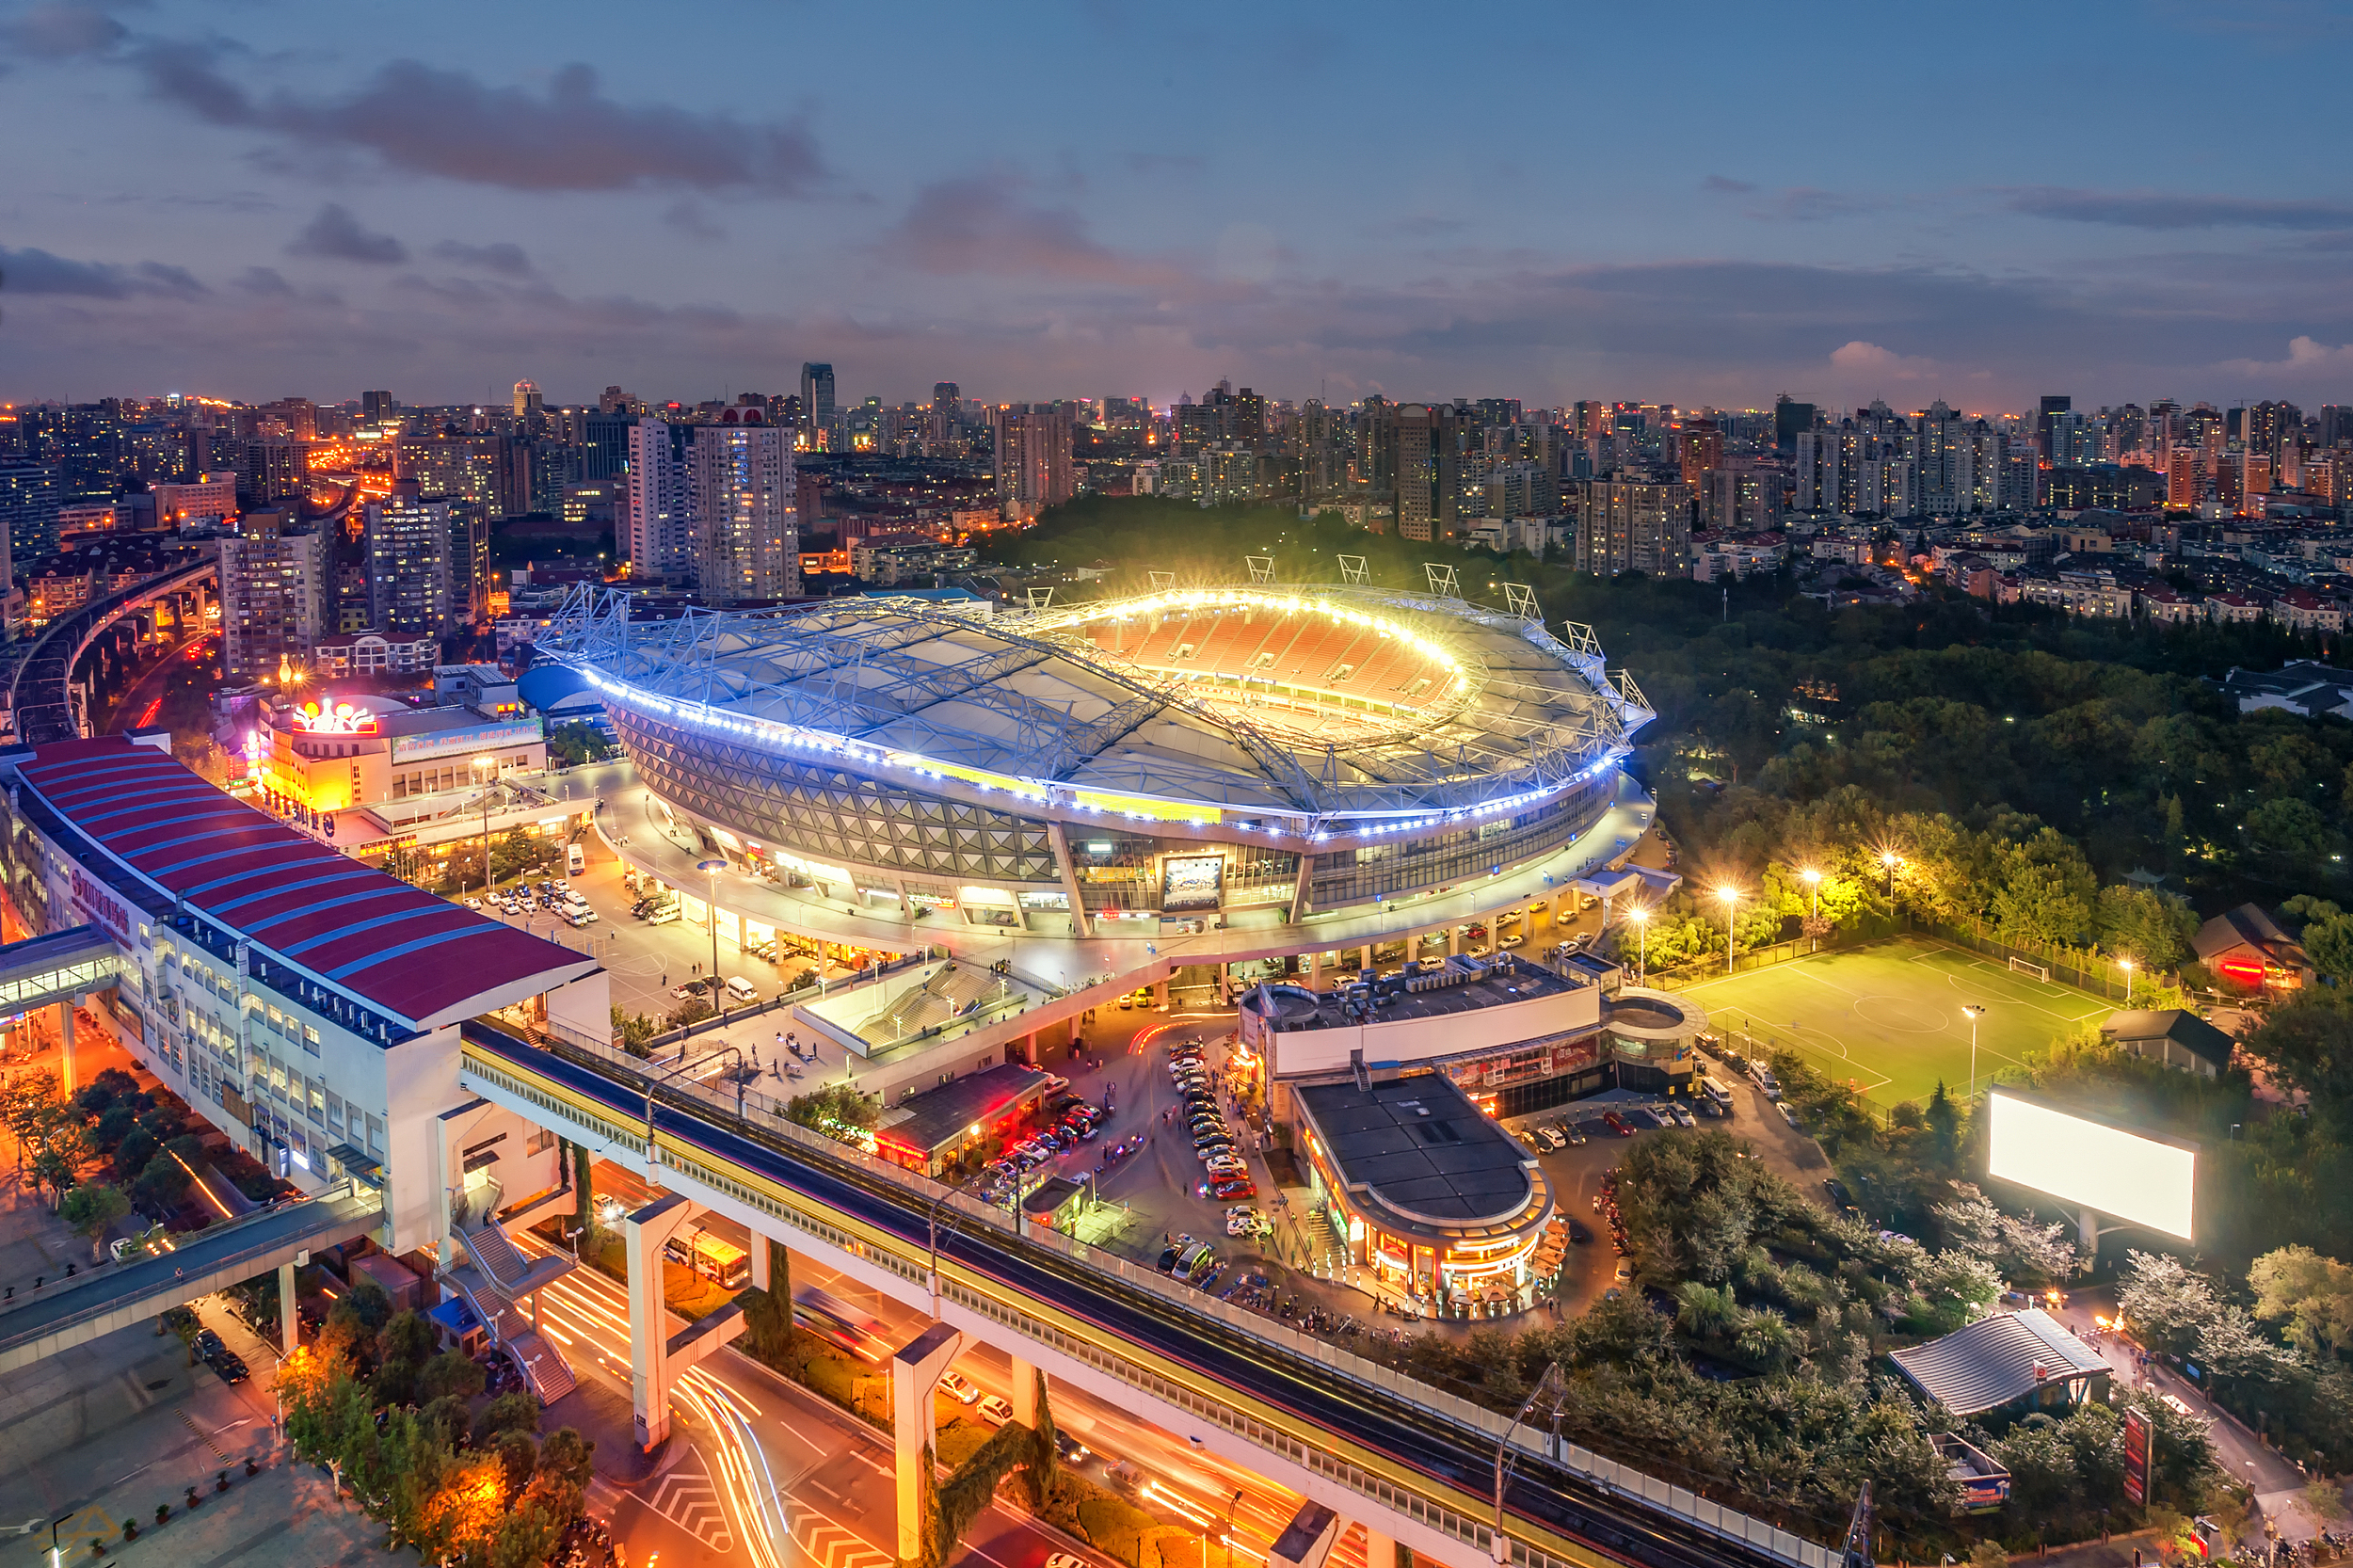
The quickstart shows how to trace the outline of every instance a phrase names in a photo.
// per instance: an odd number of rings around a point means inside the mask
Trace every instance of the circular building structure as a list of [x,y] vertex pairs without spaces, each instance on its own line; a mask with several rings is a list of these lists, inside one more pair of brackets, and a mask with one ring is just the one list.
[[1165,591],[1023,613],[894,596],[632,622],[625,595],[583,591],[538,646],[592,684],[669,830],[828,915],[909,922],[911,942],[953,944],[955,931],[1059,938],[1242,930],[1265,934],[1261,952],[1312,946],[1301,923],[1497,884],[1490,909],[1589,872],[1647,826],[1650,802],[1619,774],[1630,734],[1652,716],[1628,681],[1611,681],[1589,632],[1563,643],[1534,621],[1450,599],[1353,587],[1261,585]]

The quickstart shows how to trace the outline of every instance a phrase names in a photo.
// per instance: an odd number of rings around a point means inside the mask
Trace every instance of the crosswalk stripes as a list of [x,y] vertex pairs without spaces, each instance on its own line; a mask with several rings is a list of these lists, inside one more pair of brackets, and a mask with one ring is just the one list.
[[652,1481],[643,1499],[647,1505],[713,1550],[725,1553],[733,1551],[734,1543],[722,1502],[698,1453],[690,1457]]

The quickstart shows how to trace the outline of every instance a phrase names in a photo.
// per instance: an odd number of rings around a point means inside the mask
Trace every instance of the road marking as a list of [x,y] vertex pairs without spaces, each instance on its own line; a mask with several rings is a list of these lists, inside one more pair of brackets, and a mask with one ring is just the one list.
[[689,1463],[683,1461],[654,1480],[650,1493],[643,1498],[648,1507],[682,1528],[714,1551],[731,1554],[735,1545],[718,1493],[697,1451],[688,1449]]
[[197,1436],[221,1464],[229,1463],[229,1455],[213,1442],[211,1435],[198,1426],[183,1407],[175,1408],[175,1413],[187,1427],[189,1431]]

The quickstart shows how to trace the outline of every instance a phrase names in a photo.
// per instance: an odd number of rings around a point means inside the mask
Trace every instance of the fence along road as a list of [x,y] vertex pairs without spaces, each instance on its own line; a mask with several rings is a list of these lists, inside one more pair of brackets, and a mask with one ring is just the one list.
[[[1640,1471],[1513,1425],[1504,1417],[1068,1238],[1022,1231],[1001,1211],[781,1120],[781,1105],[753,1091],[739,1119],[730,1086],[656,1087],[656,1158],[684,1178],[926,1289],[930,1283],[930,1216],[941,1213],[942,1297],[1358,1495],[1365,1508],[1400,1514],[1488,1554],[1497,1446],[1517,1450],[1508,1490],[1509,1560],[1518,1568],[1560,1568],[1611,1560],[1682,1568],[1709,1564],[1835,1568],[1836,1553]],[[480,1021],[465,1026],[464,1082],[548,1127],[644,1156],[643,1064],[621,1052],[547,1038],[537,1045]]]

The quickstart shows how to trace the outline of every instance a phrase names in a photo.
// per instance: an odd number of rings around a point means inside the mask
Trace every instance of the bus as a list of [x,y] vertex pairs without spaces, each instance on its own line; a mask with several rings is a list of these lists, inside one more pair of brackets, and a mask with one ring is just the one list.
[[884,1325],[872,1316],[815,1287],[796,1290],[793,1300],[794,1321],[822,1338],[870,1362],[881,1362],[890,1354]]
[[748,1252],[723,1239],[699,1229],[690,1234],[674,1235],[664,1244],[666,1256],[726,1289],[740,1290],[750,1284],[751,1267]]

